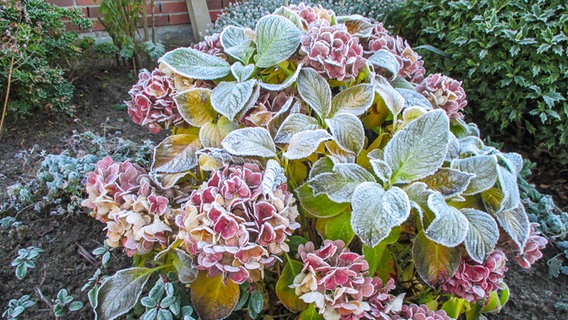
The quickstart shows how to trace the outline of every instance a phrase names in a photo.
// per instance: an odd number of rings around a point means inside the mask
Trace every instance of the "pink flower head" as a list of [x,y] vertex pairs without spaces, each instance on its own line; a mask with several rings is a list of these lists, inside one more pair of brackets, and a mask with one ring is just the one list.
[[134,123],[145,127],[152,133],[157,133],[174,125],[180,126],[186,124],[179,113],[176,103],[173,98],[175,91],[173,80],[169,77],[156,69],[151,73],[145,69],[140,71],[138,82],[133,86],[129,92],[131,100],[124,102],[128,107],[128,112]]
[[197,257],[198,269],[207,270],[210,276],[222,275],[239,284],[247,280],[254,281],[262,278],[264,269],[274,263],[277,255],[289,251],[286,240],[299,225],[295,220],[298,214],[292,193],[288,193],[286,183],[280,186],[270,193],[264,194],[261,187],[264,174],[258,166],[250,164],[228,166],[221,170],[213,172],[209,180],[191,194],[188,201],[182,207],[183,212],[176,217],[176,224],[181,228],[178,238],[183,239],[187,251]]
[[423,66],[424,63],[420,56],[399,36],[394,37],[389,34],[382,24],[378,23],[374,28],[371,35],[363,44],[366,58],[381,49],[387,50],[395,56],[400,66],[400,69],[398,75],[413,83],[420,83],[424,78],[425,70]]
[[332,17],[336,14],[331,10],[325,9],[320,5],[312,7],[312,6],[306,6],[303,2],[297,5],[292,4],[288,7],[295,12],[303,19],[304,19],[308,26],[313,23],[324,22],[331,23]]
[[262,127],[267,128],[271,120],[281,111],[284,106],[287,106],[288,99],[294,96],[286,91],[270,91],[261,89],[261,92],[254,106],[241,118],[240,122],[247,127]]
[[204,40],[194,45],[194,49],[214,56],[218,56],[224,58],[227,56],[224,53],[224,49],[221,43],[220,37],[220,33],[216,33],[212,35],[204,37]]
[[[525,245],[522,252],[518,252],[517,256],[513,258],[522,268],[529,269],[536,261],[540,259],[543,255],[541,251],[545,248],[548,242],[544,237],[540,236],[540,232],[538,232],[534,229],[539,225],[535,223],[531,223],[529,236]],[[516,247],[516,245],[511,239],[512,245]]]
[[467,103],[465,91],[462,87],[460,82],[449,77],[439,74],[431,74],[418,85],[415,89],[416,91],[426,97],[435,108],[440,108],[445,111],[449,118],[463,118],[463,115],[460,111],[464,109]]
[[330,79],[343,80],[352,80],[358,75],[359,71],[365,64],[363,57],[363,48],[359,43],[359,39],[351,35],[344,24],[339,24],[331,26],[326,23],[313,23],[309,28],[306,34],[302,37],[301,44],[301,50],[306,56],[306,65],[314,69]]
[[409,305],[403,305],[401,311],[397,314],[391,317],[394,320],[448,320],[453,319],[448,316],[444,310],[433,311],[429,309],[426,305],[420,305],[413,304]]
[[507,270],[506,263],[507,259],[503,251],[497,249],[492,252],[482,264],[478,264],[468,257],[466,257],[462,260],[458,269],[452,278],[451,278],[442,285],[442,290],[471,302],[483,299],[489,296],[490,292],[495,291],[502,288],[502,281]]

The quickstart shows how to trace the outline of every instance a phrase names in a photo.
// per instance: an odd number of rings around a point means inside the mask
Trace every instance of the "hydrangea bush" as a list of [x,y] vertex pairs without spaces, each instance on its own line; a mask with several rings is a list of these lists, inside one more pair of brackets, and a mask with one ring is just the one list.
[[89,197],[82,203],[91,210],[91,215],[107,225],[107,244],[134,257],[135,267],[120,271],[100,284],[92,300],[97,318],[113,319],[131,311],[153,274],[173,275],[191,299],[179,299],[202,319],[223,319],[232,316],[256,318],[261,314],[299,313],[299,319],[422,319],[479,318],[482,313],[498,311],[509,297],[504,278],[508,258],[528,268],[540,255],[547,240],[535,233],[519,197],[517,178],[523,166],[522,156],[485,145],[475,124],[465,122],[462,113],[467,101],[460,82],[440,74],[426,75],[421,58],[403,38],[389,34],[383,26],[358,15],[340,16],[323,7],[300,4],[281,8],[259,20],[253,29],[230,25],[191,48],[178,48],[161,57],[159,70],[142,72],[128,103],[133,120],[154,132],[170,128],[173,133],[155,148],[150,166],[144,168],[128,161],[101,160],[85,180]]

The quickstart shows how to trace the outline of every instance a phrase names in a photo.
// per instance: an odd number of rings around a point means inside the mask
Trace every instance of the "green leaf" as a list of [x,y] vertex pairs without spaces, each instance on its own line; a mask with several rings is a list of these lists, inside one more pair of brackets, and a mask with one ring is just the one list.
[[449,120],[443,110],[434,110],[409,123],[401,130],[396,132],[385,148],[384,159],[393,170],[393,175],[391,181],[395,183],[406,183],[423,178],[434,173],[442,164],[445,158],[446,153],[449,140]]
[[276,156],[276,148],[270,134],[266,129],[257,127],[252,128],[244,128],[233,131],[227,135],[221,144],[229,153],[239,156],[248,156],[271,157]]
[[460,194],[466,190],[471,180],[475,175],[459,171],[459,170],[447,168],[440,168],[433,174],[421,180],[428,185],[429,189],[440,192],[444,197],[448,198],[453,197]]
[[191,79],[212,80],[222,78],[230,73],[230,67],[229,63],[221,58],[207,54],[191,48],[178,48],[167,53],[159,59],[159,63],[166,65],[170,69],[177,74]]
[[374,86],[370,84],[360,84],[348,88],[340,92],[333,98],[331,108],[331,116],[339,112],[344,113],[349,113],[358,116],[366,112],[372,106],[375,96]]
[[508,233],[511,238],[517,245],[522,253],[530,232],[530,223],[528,217],[522,204],[516,208],[512,210],[507,211],[503,211],[494,213],[495,216],[500,226]]
[[408,197],[404,191],[396,187],[391,188],[385,191],[380,184],[372,182],[363,182],[354,190],[352,198],[352,207],[351,224],[356,234],[364,244],[372,248],[388,236],[392,228],[400,225],[407,219],[410,213],[410,203]]
[[378,244],[375,247],[371,248],[363,244],[363,254],[365,258],[369,265],[369,269],[368,270],[369,276],[373,276],[377,273],[380,273],[386,277],[381,276],[382,279],[389,278],[384,272],[387,267],[388,262],[394,260],[390,251],[387,247],[390,244],[397,242],[401,231],[401,227],[394,227],[391,231],[388,237],[384,239]]
[[95,308],[95,320],[98,319],[110,320],[115,319],[127,313],[136,304],[145,285],[153,271],[153,269],[135,267],[121,270],[120,269],[117,273],[103,281],[98,291],[96,300],[98,305]]
[[311,169],[309,173],[309,179],[311,179],[318,175],[322,173],[331,172],[333,172],[334,162],[329,156],[325,156],[325,157],[320,158],[316,161],[313,164]]
[[506,169],[500,166],[497,166],[497,180],[503,195],[499,211],[505,211],[512,210],[519,206],[520,202],[520,196],[519,189],[517,183],[517,175],[512,173]]
[[288,144],[294,134],[304,131],[309,130],[315,130],[319,128],[318,120],[312,117],[303,114],[297,113],[293,113],[288,116],[280,126],[274,139],[275,143],[284,144]]
[[404,99],[404,109],[416,106],[422,107],[426,110],[431,110],[432,106],[430,102],[421,94],[412,89],[400,88],[396,88],[396,90]]
[[372,159],[368,162],[370,163],[373,170],[373,171],[381,181],[385,182],[390,181],[390,179],[392,175],[392,170],[388,164],[384,161],[379,159]]
[[445,302],[444,303],[441,308],[442,310],[446,311],[447,315],[454,319],[457,319],[462,312],[462,308],[463,310],[466,301],[464,299],[455,297],[452,297]]
[[349,208],[349,202],[339,203],[331,201],[325,194],[321,194],[315,197],[311,188],[307,182],[294,190],[302,209],[304,210],[312,216],[320,218],[328,218],[340,214]]
[[203,125],[200,129],[199,134],[199,138],[201,145],[205,148],[222,148],[221,143],[226,136],[231,132],[240,128],[238,123],[229,120],[222,115],[216,123],[212,122],[207,123]]
[[294,73],[281,83],[279,84],[266,83],[259,81],[258,83],[261,88],[271,91],[282,91],[286,89],[292,85],[298,78],[299,74],[302,69],[304,63],[300,63],[297,67]]
[[295,52],[300,42],[302,34],[301,30],[296,27],[291,21],[281,16],[275,15],[270,15],[262,17],[257,23],[256,26],[257,55],[255,57],[256,65],[261,68],[265,68],[273,66],[289,58]]
[[21,280],[26,276],[27,272],[27,267],[25,264],[21,264],[16,267],[16,269],[15,274],[18,279]]
[[395,119],[398,115],[403,110],[405,103],[404,98],[394,89],[387,79],[379,75],[375,84],[375,90],[377,94],[381,97],[384,102],[386,106],[392,113]]
[[313,191],[316,196],[323,194],[327,195],[331,201],[340,203],[345,202],[351,202],[351,197],[355,188],[364,182],[374,182],[375,180],[372,174],[359,165],[350,163],[342,163],[334,166],[332,173],[323,173],[309,180],[308,182]]
[[69,310],[73,312],[76,311],[77,311],[83,308],[83,303],[80,301],[74,301],[68,306]]
[[311,68],[305,68],[301,70],[297,83],[297,88],[300,95],[305,102],[322,119],[326,118],[331,110],[332,94],[330,86],[325,79],[318,72]]
[[332,139],[332,137],[326,130],[322,129],[318,129],[314,130],[308,130],[302,131],[293,135],[286,151],[283,155],[286,158],[291,160],[300,159],[308,157],[315,152],[318,148],[321,142],[327,141]]
[[318,230],[323,233],[321,238],[332,240],[342,240],[347,246],[351,242],[355,235],[350,222],[351,216],[349,213],[343,212],[338,215],[328,218],[321,218],[317,220]]
[[394,80],[396,77],[401,67],[396,58],[392,53],[384,49],[380,49],[368,58],[367,61],[371,64],[376,67],[382,68],[390,73],[390,80]]
[[447,204],[442,194],[438,192],[434,192],[429,196],[427,201],[428,207],[435,215],[435,217],[423,234],[433,241],[448,247],[453,247],[457,246],[463,242],[467,234],[468,228],[468,219],[459,210]]
[[206,271],[200,271],[197,277],[191,286],[191,302],[201,319],[206,320],[212,320],[223,319],[231,314],[239,299],[240,287],[230,279],[226,279],[224,284],[222,275],[215,277],[209,277]]
[[432,286],[436,286],[444,282],[453,276],[460,264],[461,258],[459,247],[449,248],[428,239],[421,230],[416,237],[413,245],[412,252],[416,270],[421,278],[428,284]]
[[292,22],[298,29],[303,30],[303,19],[295,12],[289,8],[284,6],[282,6],[274,11],[273,14],[276,15],[282,16],[286,18]]
[[324,319],[317,311],[314,304],[312,303],[307,306],[300,314],[298,318],[298,320],[322,320]]
[[244,108],[253,94],[256,80],[252,79],[244,82],[221,82],[214,88],[211,97],[211,103],[214,110],[228,118],[230,120],[234,120],[235,116]]
[[232,65],[231,66],[231,72],[237,81],[238,82],[243,82],[249,79],[253,74],[255,70],[255,65],[251,64],[244,66],[241,62],[237,62]]
[[173,257],[172,263],[177,272],[177,275],[180,282],[185,284],[193,282],[197,276],[198,271],[196,267],[192,257],[184,251],[177,249],[173,249],[172,251],[174,259]]
[[217,114],[212,107],[210,99],[212,90],[203,88],[194,88],[178,93],[174,98],[179,112],[185,121],[191,125],[196,127],[200,127],[207,123],[212,121],[216,118]]
[[278,297],[284,306],[289,310],[293,312],[298,312],[305,309],[306,305],[295,293],[295,289],[289,287],[294,283],[294,278],[300,273],[303,267],[303,263],[294,260],[288,259],[284,266],[284,268],[276,284],[275,290]]
[[365,142],[365,134],[363,125],[357,116],[347,113],[341,113],[335,115],[333,118],[325,120],[330,130],[334,140],[343,150],[354,153],[356,155],[360,154]]
[[225,53],[234,58],[247,65],[255,50],[254,43],[252,39],[254,37],[254,33],[252,30],[239,27],[231,26],[227,26],[223,31],[220,36],[220,40],[223,47]]
[[499,238],[499,230],[496,222],[492,216],[482,211],[468,208],[461,209],[461,211],[468,220],[469,224],[467,235],[465,239],[465,247],[468,254],[473,260],[481,264],[483,263],[485,259],[493,250]]
[[249,307],[252,308],[257,316],[261,312],[264,306],[264,300],[262,295],[259,291],[255,290],[251,295],[249,299]]
[[199,139],[197,134],[176,134],[168,137],[161,142],[154,150],[153,160],[151,168],[151,171],[158,173],[178,173],[185,172],[194,168],[197,164],[196,152],[200,147]]
[[465,195],[473,195],[487,190],[494,186],[497,179],[497,158],[493,155],[479,155],[473,157],[462,159],[454,159],[451,163],[451,167],[458,170],[475,175],[471,180],[467,188],[463,193]]

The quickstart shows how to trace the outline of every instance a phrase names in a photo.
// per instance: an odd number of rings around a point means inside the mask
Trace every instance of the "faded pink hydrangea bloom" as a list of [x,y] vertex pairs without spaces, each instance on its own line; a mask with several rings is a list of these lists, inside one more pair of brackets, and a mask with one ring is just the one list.
[[366,58],[370,56],[374,53],[381,49],[387,50],[395,56],[400,66],[400,69],[398,75],[413,83],[421,83],[424,78],[426,71],[423,65],[424,63],[420,56],[411,48],[405,40],[398,36],[391,36],[381,23],[377,23],[373,29],[371,36],[363,42],[364,49]]
[[216,33],[212,35],[204,37],[204,40],[194,45],[194,49],[208,54],[221,57],[226,59],[226,55],[224,53],[224,49],[221,43],[220,37],[220,33]]
[[323,246],[316,251],[313,243],[309,242],[299,247],[298,251],[304,264],[302,272],[295,277],[292,287],[301,300],[307,303],[314,303],[321,315],[326,319],[359,319],[368,318],[367,312],[371,311],[371,306],[366,300],[374,295],[376,291],[373,279],[366,276],[369,267],[363,256],[349,251],[341,240],[334,241],[324,240]]
[[172,79],[157,69],[151,72],[145,69],[140,71],[138,82],[130,89],[129,93],[131,100],[124,102],[128,107],[128,113],[132,118],[133,122],[137,124],[145,127],[152,133],[157,133],[164,129],[166,129],[173,125],[184,125],[185,123],[177,108],[177,106],[173,98],[176,92]]
[[[536,261],[540,259],[543,255],[541,251],[545,248],[548,242],[544,237],[540,236],[540,232],[538,232],[534,229],[539,225],[535,223],[531,223],[529,236],[522,252],[518,252],[518,254],[513,258],[522,268],[529,269]],[[511,239],[511,247],[517,247]]]
[[88,173],[85,184],[88,198],[82,201],[82,205],[92,210],[91,215],[102,222],[107,222],[109,213],[115,213],[120,211],[120,206],[125,203],[124,195],[136,193],[140,188],[140,181],[143,177],[147,177],[146,171],[137,164],[128,161],[122,162],[116,162],[108,156],[97,162],[95,169]]
[[308,26],[315,22],[326,22],[330,25],[332,18],[335,14],[332,10],[325,9],[321,5],[315,6],[306,6],[303,2],[297,5],[292,4],[288,7],[292,10],[298,14],[301,18],[305,20]]
[[507,259],[503,251],[496,249],[487,257],[483,264],[479,264],[468,257],[463,258],[458,269],[452,278],[451,278],[442,285],[442,290],[471,302],[483,299],[489,296],[490,292],[495,291],[502,288],[502,283],[507,270],[506,263]]
[[387,308],[393,301],[393,295],[389,293],[396,288],[394,279],[390,279],[384,286],[382,280],[378,277],[372,278],[372,284],[375,289],[375,293],[368,298],[368,302],[371,308],[371,309],[368,313],[368,318],[371,319],[389,320],[390,316]]
[[441,310],[435,311],[430,310],[426,305],[420,305],[413,304],[409,305],[403,305],[401,311],[391,317],[394,320],[448,320],[452,319],[447,315],[445,311]]
[[211,178],[191,194],[189,201],[182,206],[181,213],[176,218],[176,222],[180,229],[178,238],[183,240],[187,251],[197,257],[197,269],[208,271],[209,276],[223,275],[240,284],[246,281],[257,281],[263,278],[264,268],[272,265],[279,254],[290,251],[286,240],[300,225],[294,221],[298,214],[293,195],[287,191],[287,185],[283,184],[270,193],[264,194],[261,185],[264,175],[258,166],[250,164],[229,166],[212,174]]
[[293,97],[289,90],[283,91],[270,91],[261,89],[260,94],[254,106],[241,118],[240,122],[247,127],[262,127],[266,128],[275,115],[281,111],[285,112],[290,110],[281,110],[285,106],[290,107],[292,102],[291,100],[288,105],[288,100]]
[[345,80],[353,80],[358,74],[360,69],[365,65],[365,61],[363,57],[363,48],[359,43],[359,39],[351,35],[344,24],[339,24],[331,26],[326,23],[313,23],[301,39],[301,52],[306,55],[305,62],[307,67],[311,67],[325,76],[330,79]]
[[467,103],[465,92],[461,85],[461,82],[440,74],[431,74],[418,85],[415,89],[416,91],[426,97],[435,108],[440,108],[445,111],[449,118],[463,118],[463,114],[461,112],[465,107]]

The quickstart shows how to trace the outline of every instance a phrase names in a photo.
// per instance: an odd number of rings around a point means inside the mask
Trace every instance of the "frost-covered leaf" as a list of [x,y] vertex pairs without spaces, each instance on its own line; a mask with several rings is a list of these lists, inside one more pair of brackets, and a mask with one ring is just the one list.
[[421,278],[427,283],[432,286],[436,286],[450,279],[456,273],[461,261],[461,256],[459,247],[449,248],[430,240],[424,234],[421,230],[416,237],[412,249],[412,253],[416,270]]
[[447,168],[440,168],[433,174],[421,180],[427,184],[429,188],[433,190],[438,191],[445,197],[449,198],[460,194],[466,190],[471,180],[475,176],[472,174],[466,173],[455,169]]
[[152,172],[161,173],[178,173],[185,172],[194,168],[197,164],[196,152],[200,147],[199,139],[197,134],[179,134],[170,136],[163,140],[154,150],[153,160],[151,170]]
[[331,110],[332,93],[329,85],[325,79],[318,72],[311,68],[305,68],[301,70],[297,83],[298,92],[307,105],[312,108],[321,119],[326,118],[329,114]]
[[405,192],[397,187],[393,187],[385,191],[380,184],[372,182],[362,182],[354,191],[352,195],[352,205],[351,224],[355,233],[365,245],[372,248],[388,236],[392,228],[400,225],[407,219],[410,213],[410,202]]
[[287,179],[284,173],[284,170],[278,162],[272,159],[269,159],[266,165],[266,167],[261,185],[263,194],[267,195],[272,193],[275,189],[287,181]]
[[354,36],[359,37],[366,38],[370,36],[375,25],[371,21],[364,17],[360,15],[355,14],[355,15],[344,16],[340,16],[336,17],[337,23],[343,23],[347,28],[349,33]]
[[404,99],[404,107],[409,108],[414,106],[418,106],[423,108],[427,110],[431,110],[432,106],[428,100],[421,94],[414,90],[403,88],[396,88],[396,90]]
[[287,151],[283,155],[287,158],[292,160],[297,159],[301,159],[309,156],[315,152],[321,142],[326,141],[332,139],[332,137],[326,130],[320,129],[314,130],[308,130],[304,131],[294,134],[290,140]]
[[172,188],[175,184],[187,174],[187,172],[175,173],[164,173],[150,172],[150,176],[152,180],[153,181],[154,181],[159,188],[165,190]]
[[512,210],[507,211],[503,211],[494,213],[495,216],[500,226],[508,233],[512,240],[516,243],[519,248],[519,251],[523,251],[525,245],[529,235],[530,229],[530,223],[528,217],[522,204],[516,208]]
[[319,159],[313,164],[311,169],[309,173],[309,179],[311,179],[316,176],[322,173],[329,172],[333,172],[333,168],[335,164],[332,158],[326,156]]
[[221,82],[214,88],[211,97],[211,104],[215,110],[229,119],[234,120],[235,116],[244,108],[253,94],[254,85],[256,81],[252,79],[244,82]]
[[173,249],[172,251],[175,258],[172,261],[172,263],[177,272],[177,275],[180,282],[185,284],[193,282],[197,276],[198,272],[195,264],[193,258],[189,254],[182,250],[178,249]]
[[239,156],[249,156],[272,157],[276,156],[276,147],[269,133],[265,128],[253,127],[251,128],[244,128],[233,131],[227,135],[221,144],[229,153]]
[[227,150],[220,148],[205,148],[198,151],[197,154],[200,156],[206,155],[211,158],[223,163],[240,164],[244,164],[248,163],[257,165],[262,166],[262,164],[260,160],[254,156],[241,156],[230,154]]
[[365,139],[365,134],[363,125],[359,119],[359,118],[352,114],[348,113],[339,113],[330,119],[326,119],[325,121],[329,128],[333,137],[333,139],[343,150],[351,152],[358,156],[364,145]]
[[280,127],[274,139],[275,143],[288,144],[294,134],[304,131],[309,130],[315,130],[319,128],[318,120],[312,117],[302,114],[298,113],[294,113],[289,115],[284,121]]
[[512,210],[519,206],[520,202],[520,196],[518,187],[517,182],[517,176],[513,174],[506,169],[500,166],[497,166],[497,177],[503,196],[503,197],[499,211],[505,211]]
[[223,276],[211,277],[207,276],[207,271],[200,271],[197,277],[191,284],[191,298],[192,304],[200,318],[204,320],[211,320],[224,319],[231,314],[239,299],[240,291],[239,286],[230,279],[223,280]]
[[298,312],[305,309],[306,305],[295,293],[295,289],[290,287],[294,283],[294,279],[297,275],[301,273],[303,267],[303,263],[294,260],[288,259],[276,284],[275,291],[279,299],[285,307],[289,310],[293,312]]
[[471,180],[467,188],[463,193],[465,195],[471,195],[479,193],[489,189],[494,185],[497,179],[497,161],[494,155],[481,155],[462,159],[456,159],[451,162],[451,167],[458,170],[475,175]]
[[423,234],[431,240],[448,247],[453,247],[457,246],[463,242],[467,234],[468,228],[468,221],[464,214],[454,207],[447,204],[442,194],[435,192],[430,195],[427,202],[429,208],[435,215],[435,217]]
[[291,86],[298,78],[299,74],[302,69],[304,63],[300,63],[297,67],[296,71],[280,84],[271,84],[269,83],[259,82],[259,86],[264,89],[271,91],[282,91],[287,88]]
[[203,125],[200,129],[199,134],[199,139],[201,143],[204,148],[221,148],[221,143],[226,136],[231,132],[235,130],[239,129],[239,125],[223,116],[222,115],[216,123],[212,122],[207,123]]
[[375,179],[372,174],[359,165],[351,163],[340,163],[335,165],[332,173],[323,173],[314,177],[307,182],[313,190],[315,195],[325,194],[333,201],[340,203],[343,202],[351,202],[351,199],[353,192],[357,186],[364,182],[374,182]]
[[465,208],[460,210],[469,222],[469,226],[464,244],[468,255],[475,261],[482,264],[485,259],[493,250],[499,238],[499,230],[496,222],[492,216],[482,211],[468,208]]
[[273,14],[276,15],[282,16],[286,18],[292,22],[299,30],[303,30],[304,26],[303,25],[303,19],[294,11],[287,7],[283,6],[274,11]]
[[390,73],[390,80],[393,80],[397,75],[401,67],[396,58],[392,53],[384,49],[380,49],[368,58],[367,61],[371,64],[376,67],[382,68]]
[[249,62],[255,49],[254,44],[252,38],[254,35],[252,30],[239,27],[231,26],[227,26],[223,31],[220,36],[220,40],[226,54],[240,61],[245,64]]
[[500,159],[504,161],[509,169],[509,171],[514,172],[518,174],[520,173],[523,167],[524,162],[522,156],[517,153],[512,152],[508,153],[503,153],[499,155]]
[[120,270],[112,276],[103,281],[97,293],[96,299],[97,303],[95,310],[95,319],[108,320],[115,319],[127,313],[136,304],[145,285],[153,271],[152,269],[136,267]]
[[304,210],[312,216],[319,218],[327,218],[332,217],[341,213],[348,209],[350,204],[348,202],[340,203],[332,201],[324,194],[314,196],[312,189],[307,182],[294,190],[294,191],[302,209]]
[[474,156],[483,154],[482,153],[482,149],[485,147],[483,141],[479,138],[475,136],[467,136],[459,139],[459,154],[462,155],[469,155]]
[[235,78],[238,82],[242,82],[248,80],[253,74],[255,70],[255,65],[251,64],[244,66],[241,62],[237,62],[232,65],[231,66],[231,72]]
[[180,114],[186,122],[195,127],[200,127],[209,122],[215,119],[217,114],[211,105],[210,96],[211,98],[211,90],[204,88],[193,88],[179,93],[174,98]]
[[413,121],[408,124],[401,130],[394,134],[392,138],[385,147],[384,154],[384,159],[392,169],[393,173],[391,181],[395,183],[405,183],[420,179],[432,174],[441,166],[444,160],[449,139],[449,121],[444,111],[440,110],[434,110]]
[[358,116],[366,112],[370,108],[373,103],[375,95],[374,86],[369,84],[360,84],[351,87],[340,92],[333,98],[331,108],[331,115],[338,113],[350,113],[356,116]]
[[404,107],[405,103],[404,99],[399,92],[394,89],[387,79],[379,75],[375,84],[375,88],[376,92],[383,100],[386,106],[391,112],[395,118],[400,114]]
[[372,159],[369,161],[374,172],[380,180],[384,182],[386,181],[390,181],[391,176],[392,174],[392,170],[388,164],[384,161],[380,159]]
[[261,68],[266,68],[277,64],[289,58],[296,50],[300,42],[302,34],[301,30],[296,27],[293,22],[281,16],[275,15],[269,15],[262,18],[257,22],[255,32],[256,30],[257,55],[255,57],[256,65]]
[[188,78],[206,80],[212,80],[224,77],[230,73],[230,66],[228,62],[221,58],[207,54],[191,48],[178,48],[167,53],[159,59],[159,62],[165,65],[175,73]]

